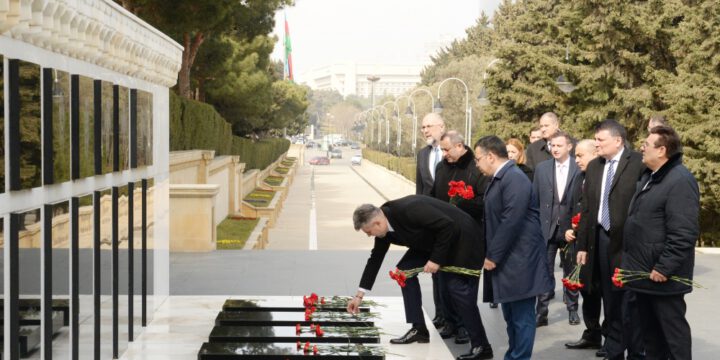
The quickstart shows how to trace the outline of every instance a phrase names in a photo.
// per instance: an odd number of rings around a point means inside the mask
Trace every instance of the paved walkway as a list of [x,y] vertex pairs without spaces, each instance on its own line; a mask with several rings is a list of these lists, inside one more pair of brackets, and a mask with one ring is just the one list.
[[[348,295],[353,295],[373,242],[363,234],[352,229],[351,213],[357,205],[368,202],[376,204],[414,192],[414,184],[367,161],[360,166],[350,167],[349,159],[356,151],[344,150],[343,159],[335,160],[328,166],[309,166],[306,161],[319,152],[310,150],[304,154],[305,164],[298,167],[298,172],[275,228],[270,231],[270,251],[218,251],[207,253],[171,253],[171,295],[301,295],[310,293]],[[696,255],[695,278],[709,289],[698,289],[687,296],[688,308],[687,316],[693,331],[693,354],[695,359],[716,359],[720,353],[720,342],[716,339],[720,330],[720,308],[716,305],[720,296],[720,253],[710,251]],[[589,350],[565,350],[563,344],[568,341],[578,339],[582,332],[582,326],[569,326],[561,295],[550,303],[549,326],[540,328],[537,333],[533,359],[594,359],[594,352]],[[497,360],[501,359],[508,343],[501,311],[480,303],[479,309]],[[389,252],[370,296],[400,296],[397,285],[384,274],[392,269],[403,254],[402,249],[397,248]],[[421,285],[426,312],[431,318],[433,314],[430,277],[421,275]],[[311,215],[313,208],[316,213],[316,250],[310,252]],[[467,345],[457,345],[450,341],[445,341],[455,357],[467,350]],[[560,294],[561,284],[557,281],[556,293]],[[556,269],[556,279],[561,279],[560,270]]]

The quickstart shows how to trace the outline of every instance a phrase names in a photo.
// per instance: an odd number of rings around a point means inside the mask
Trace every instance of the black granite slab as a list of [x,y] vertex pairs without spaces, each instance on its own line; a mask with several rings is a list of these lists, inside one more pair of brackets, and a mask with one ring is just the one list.
[[331,326],[323,327],[321,324],[322,336],[318,336],[316,332],[311,330],[310,326],[301,326],[301,331],[298,333],[295,326],[215,326],[211,332],[209,338],[209,342],[243,342],[266,343],[295,343],[298,341],[304,342],[309,341],[313,343],[380,343],[380,335],[378,329],[374,327],[346,327]]
[[[306,352],[303,345],[299,349],[296,344],[285,343],[246,343],[204,343],[198,354],[198,360],[256,359],[271,360],[300,359],[311,359],[342,360],[348,359],[385,360],[384,351],[380,346],[351,344],[316,344],[311,341],[310,351]],[[312,350],[313,345],[317,346],[318,353],[314,354]]]
[[[20,356],[25,357],[30,352],[40,347],[41,335],[41,313],[34,311],[25,311],[20,313],[20,322],[19,338]],[[53,312],[52,318],[53,324],[53,334],[57,333],[63,326],[63,317],[62,312]],[[0,318],[0,349],[4,349],[4,318]]]
[[297,324],[304,326],[308,326],[312,324],[319,324],[322,326],[358,326],[373,327],[375,318],[372,313],[361,313],[354,315],[344,312],[315,312],[310,320],[306,320],[304,312],[270,312],[248,311],[221,311],[216,318],[215,326],[256,326],[260,325],[275,326],[294,326]]
[[[265,300],[227,299],[223,305],[223,311],[263,311],[286,312],[305,311],[305,306],[301,303],[277,299]],[[317,311],[325,311],[346,312],[346,302],[349,298],[335,296],[327,299],[325,304],[319,303],[315,305]],[[369,312],[370,308],[366,305],[367,301],[360,308],[360,312]]]

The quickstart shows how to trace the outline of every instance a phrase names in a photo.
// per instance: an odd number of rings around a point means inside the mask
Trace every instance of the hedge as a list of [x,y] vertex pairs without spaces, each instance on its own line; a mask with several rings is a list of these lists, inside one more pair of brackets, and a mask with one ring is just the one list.
[[264,169],[289,149],[290,143],[287,139],[270,138],[257,141],[233,135],[231,125],[209,104],[181,98],[171,91],[170,96],[170,151],[176,151],[201,149],[206,150],[214,150],[216,155],[240,155],[240,161],[246,163],[246,170],[253,169]]
[[364,148],[362,152],[364,158],[398,173],[413,182],[415,182],[416,174],[416,160],[412,157],[399,157],[386,153]]

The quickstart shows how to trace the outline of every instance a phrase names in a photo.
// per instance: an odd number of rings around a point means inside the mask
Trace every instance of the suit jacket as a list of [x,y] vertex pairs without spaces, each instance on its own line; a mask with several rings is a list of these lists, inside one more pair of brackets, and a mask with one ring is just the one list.
[[[610,241],[608,252],[611,270],[621,266],[621,257],[623,246],[623,231],[628,212],[628,208],[636,188],[636,184],[646,167],[642,162],[642,155],[626,147],[619,161],[614,176],[609,195],[610,229],[609,233]],[[580,224],[578,230],[577,241],[578,251],[588,251],[587,264],[583,268],[582,276],[585,283],[592,283],[595,257],[596,241],[598,226],[598,218],[601,196],[601,191],[604,167],[606,162],[606,158],[598,157],[589,163],[586,171]]]
[[552,287],[550,276],[547,270],[546,244],[543,238],[538,215],[537,200],[533,198],[532,184],[525,174],[515,165],[514,161],[509,161],[489,183],[485,196],[486,258],[496,263],[496,268],[485,272],[483,298],[485,302],[505,303],[524,299],[551,291]]
[[564,231],[569,228],[572,216],[573,206],[576,201],[574,197],[573,190],[577,182],[581,180],[580,176],[581,172],[573,157],[569,157],[567,180],[565,186],[562,198],[558,197],[556,173],[556,163],[555,159],[542,162],[537,167],[534,174],[533,190],[537,196],[539,203],[539,213],[541,226],[543,231],[543,235],[546,241],[554,241],[558,236],[562,237],[564,244]]
[[[648,272],[654,269],[667,277],[674,276],[692,279],[694,264],[695,244],[700,234],[699,223],[700,195],[697,182],[694,177],[682,163],[681,154],[677,154],[653,174],[648,169],[639,182],[631,204],[624,230],[624,249],[622,261],[623,269]],[[627,283],[628,288],[638,292],[660,295],[672,295],[692,292],[692,287],[676,281],[669,281],[661,283],[643,279]]]
[[534,169],[541,163],[545,161],[553,159],[552,155],[548,147],[548,143],[546,139],[540,139],[528,145],[526,153],[526,165],[532,169]]
[[442,266],[457,266],[472,269],[482,269],[485,253],[484,244],[479,236],[480,228],[479,224],[465,212],[450,204],[424,195],[410,195],[405,197],[385,203],[380,207],[394,231],[389,232],[382,238],[376,237],[370,257],[367,262],[360,283],[360,288],[371,290],[384,258],[391,244],[399,245],[428,254],[428,259]]
[[429,145],[420,150],[417,155],[416,174],[416,195],[430,195],[434,181],[429,168],[429,158],[433,147]]

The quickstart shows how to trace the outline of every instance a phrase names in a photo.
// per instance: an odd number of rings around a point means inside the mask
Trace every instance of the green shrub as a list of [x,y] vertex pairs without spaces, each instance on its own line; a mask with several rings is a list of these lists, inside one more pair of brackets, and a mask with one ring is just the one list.
[[202,149],[215,151],[216,156],[223,155],[238,155],[241,162],[246,164],[245,170],[256,169],[264,169],[289,149],[290,143],[287,139],[271,138],[255,141],[233,135],[231,126],[211,105],[179,97],[171,90],[170,95],[170,150],[174,151]]
[[385,153],[365,148],[361,151],[364,158],[374,163],[396,172],[400,174],[404,177],[413,182],[415,182],[416,172],[416,160],[412,157],[399,157]]

